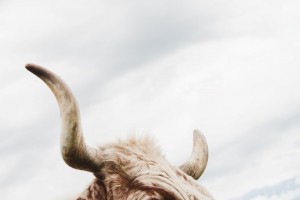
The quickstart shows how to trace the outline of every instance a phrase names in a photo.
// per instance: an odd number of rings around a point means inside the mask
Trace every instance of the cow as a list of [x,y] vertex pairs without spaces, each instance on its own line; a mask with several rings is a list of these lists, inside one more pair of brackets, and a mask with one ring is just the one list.
[[34,64],[28,64],[24,67],[45,82],[52,91],[59,105],[61,120],[61,125],[60,148],[62,157],[66,164],[73,168],[86,171],[92,173],[96,177],[93,181],[79,196],[76,200],[214,200],[212,196],[204,187],[199,185],[196,180],[201,176],[206,167],[208,159],[208,149],[206,139],[200,131],[194,129],[193,138],[193,148],[192,153],[189,159],[179,167],[175,167],[168,162],[161,153],[158,147],[150,137],[130,137],[125,140],[121,140],[95,148],[88,146],[85,142],[81,126],[80,113],[75,97],[65,82],[58,76],[49,70],[38,65]]

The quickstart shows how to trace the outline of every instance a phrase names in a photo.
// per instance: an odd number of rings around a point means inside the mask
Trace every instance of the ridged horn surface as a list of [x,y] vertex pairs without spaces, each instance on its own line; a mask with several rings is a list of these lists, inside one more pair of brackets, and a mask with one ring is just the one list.
[[34,74],[46,83],[51,90],[55,96],[59,106],[61,118],[61,136],[60,143],[61,153],[64,160],[68,165],[74,168],[91,172],[95,172],[100,170],[99,167],[101,164],[102,156],[100,151],[96,149],[90,147],[85,144],[84,138],[81,127],[80,112],[76,100],[68,86],[57,75],[43,67],[33,64],[27,64],[25,68]]
[[208,148],[206,140],[203,134],[198,130],[194,130],[193,135],[193,149],[192,153],[190,157],[184,164],[180,166],[180,169],[192,177],[197,180],[203,173],[207,165],[208,159]]

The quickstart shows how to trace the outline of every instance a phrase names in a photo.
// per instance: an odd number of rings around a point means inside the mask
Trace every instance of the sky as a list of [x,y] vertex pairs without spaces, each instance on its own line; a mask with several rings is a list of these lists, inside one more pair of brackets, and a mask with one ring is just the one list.
[[142,1],[64,0],[39,1],[34,0],[0,0],[0,7],[0,129],[0,198],[13,200],[22,199],[38,200],[42,194],[44,200],[54,200],[73,199],[86,188],[93,178],[91,174],[69,168],[62,160],[59,150],[59,133],[60,127],[59,110],[53,95],[43,83],[24,68],[26,63],[37,63],[60,75],[72,89],[79,103],[86,142],[93,147],[135,134],[139,136],[152,135],[161,147],[163,153],[172,164],[179,165],[187,159],[192,149],[192,131],[197,128],[202,131],[206,137],[209,149],[209,162],[204,174],[198,182],[206,187],[216,199],[229,200],[300,200],[300,194],[300,15],[300,0],[254,0],[250,1],[194,0],[179,1],[163,0]]

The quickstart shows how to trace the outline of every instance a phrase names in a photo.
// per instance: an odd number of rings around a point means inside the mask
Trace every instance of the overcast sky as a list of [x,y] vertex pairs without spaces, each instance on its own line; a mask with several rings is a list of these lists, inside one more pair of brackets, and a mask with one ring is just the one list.
[[58,74],[69,84],[78,100],[81,110],[83,126],[87,143],[96,146],[122,138],[134,133],[141,136],[147,134],[154,136],[168,159],[173,165],[179,165],[187,159],[192,148],[192,131],[196,128],[202,130],[207,139],[210,152],[209,162],[206,171],[199,181],[219,200],[300,200],[300,11],[300,0],[254,0],[250,1],[194,0],[179,1],[163,0],[140,1],[58,0],[45,1],[29,0],[1,0],[0,5],[0,87],[0,198],[12,200],[26,199],[39,200],[42,194],[44,200],[62,200],[75,197],[94,179],[91,174],[69,168],[61,158],[59,150],[59,137],[60,123],[58,107],[54,98],[45,84],[26,70],[23,65],[30,62],[44,66]]

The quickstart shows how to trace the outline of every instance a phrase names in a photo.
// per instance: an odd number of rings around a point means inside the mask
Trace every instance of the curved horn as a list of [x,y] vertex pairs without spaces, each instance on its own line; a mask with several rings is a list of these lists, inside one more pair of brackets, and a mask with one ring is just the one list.
[[208,159],[208,148],[206,140],[203,134],[198,130],[194,130],[193,135],[193,150],[191,155],[189,159],[184,164],[180,166],[180,169],[197,180],[203,173],[207,165]]
[[102,153],[97,150],[86,145],[84,139],[81,128],[80,117],[80,113],[77,105],[76,100],[71,91],[65,83],[57,75],[46,69],[40,66],[33,64],[27,64],[25,68],[34,74],[44,81],[52,91],[56,98],[60,109],[61,120],[62,125],[61,130],[61,139],[60,143],[61,153],[64,160],[68,165],[76,169],[84,170],[86,171],[95,172],[99,170],[99,166],[101,162]]

